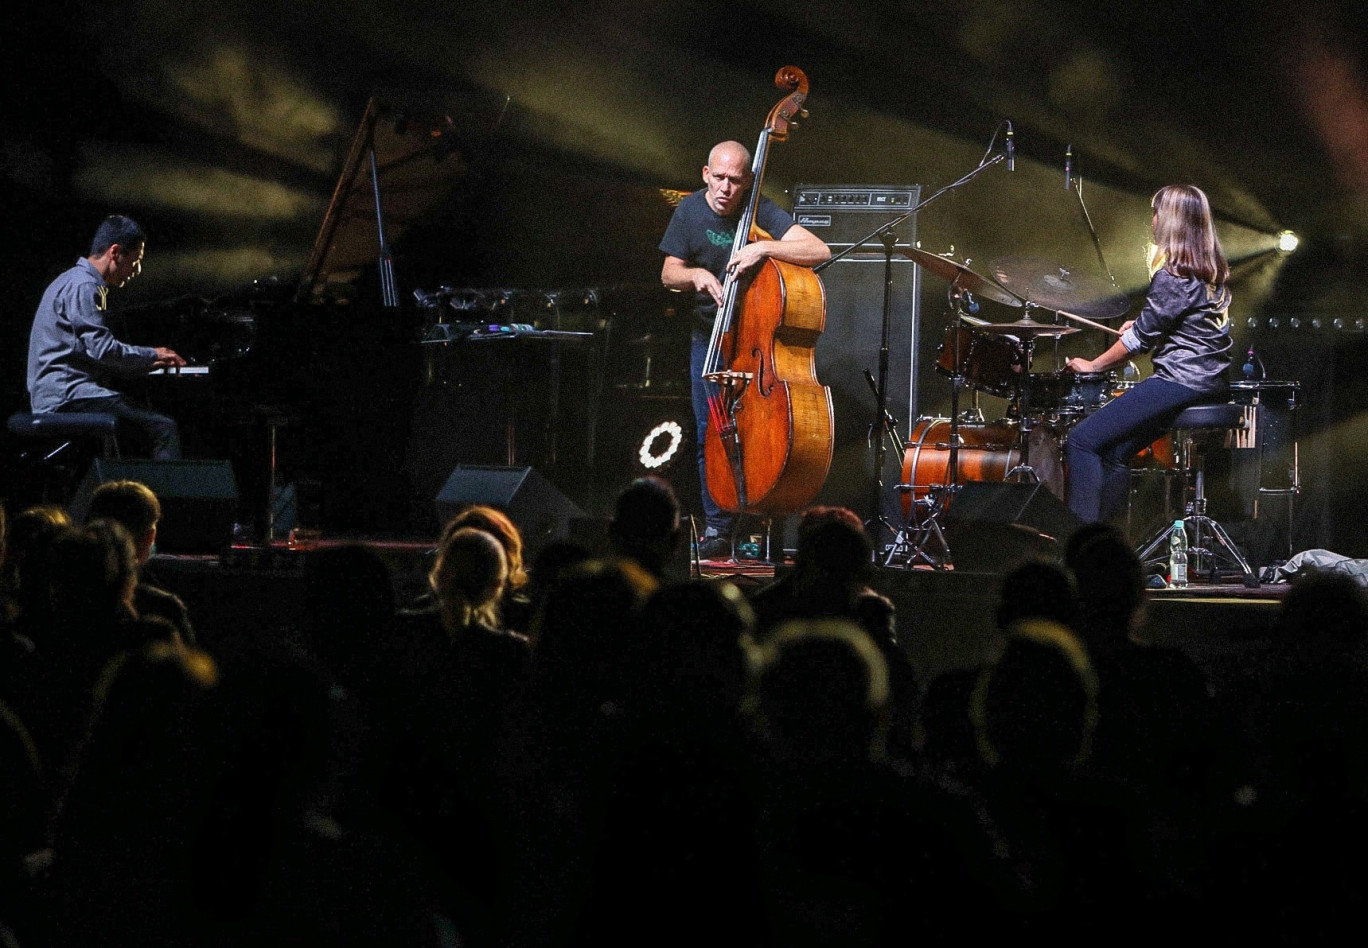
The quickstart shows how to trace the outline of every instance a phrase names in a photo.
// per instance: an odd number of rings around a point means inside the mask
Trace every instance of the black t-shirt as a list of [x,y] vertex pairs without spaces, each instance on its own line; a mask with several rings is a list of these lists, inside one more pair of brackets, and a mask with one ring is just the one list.
[[[690,267],[702,266],[722,281],[727,263],[731,257],[739,211],[732,217],[721,217],[706,202],[706,189],[688,194],[678,205],[659,246],[660,250],[667,255],[682,259]],[[793,217],[762,195],[756,213],[756,224],[774,239],[780,240],[794,224]],[[716,304],[708,293],[697,293],[695,305],[701,325],[710,329],[716,310]]]

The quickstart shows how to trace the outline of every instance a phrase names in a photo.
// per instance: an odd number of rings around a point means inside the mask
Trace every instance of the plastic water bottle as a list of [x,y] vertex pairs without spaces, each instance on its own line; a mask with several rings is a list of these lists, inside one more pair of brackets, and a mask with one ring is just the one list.
[[1170,536],[1169,563],[1169,586],[1180,588],[1188,587],[1188,555],[1189,545],[1183,520],[1175,520]]

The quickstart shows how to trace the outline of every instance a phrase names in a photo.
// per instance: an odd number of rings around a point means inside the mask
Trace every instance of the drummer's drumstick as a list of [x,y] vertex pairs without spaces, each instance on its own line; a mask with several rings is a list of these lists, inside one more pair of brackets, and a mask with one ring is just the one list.
[[1106,326],[1083,317],[1059,310],[1059,314],[1064,316],[1068,319],[1111,334],[1115,336],[1120,337],[1123,333],[1110,327]]

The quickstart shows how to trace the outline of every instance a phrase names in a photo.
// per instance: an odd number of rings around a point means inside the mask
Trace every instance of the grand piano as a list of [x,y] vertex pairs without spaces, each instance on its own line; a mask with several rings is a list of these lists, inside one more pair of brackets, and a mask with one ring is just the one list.
[[[600,414],[615,392],[642,388],[640,360],[656,365],[656,396],[685,374],[687,324],[665,315],[672,301],[655,280],[660,258],[653,248],[671,213],[660,189],[604,182],[579,170],[548,179],[548,159],[487,145],[475,156],[446,117],[415,118],[371,101],[357,129],[306,265],[297,280],[263,279],[216,297],[188,295],[124,311],[122,335],[135,343],[169,345],[192,362],[185,371],[154,376],[141,383],[150,402],[179,419],[187,457],[229,458],[238,478],[245,518],[263,524],[270,481],[294,487],[301,515],[340,533],[432,535],[435,495],[456,463],[536,466],[585,509],[601,507],[601,499],[584,493],[628,475],[602,454]],[[601,233],[605,213],[625,236],[613,246],[583,247],[573,234],[531,256],[515,245],[544,210],[525,206],[530,181],[557,181],[555,193],[575,204],[576,221]],[[607,196],[607,203],[589,210],[588,193]]]

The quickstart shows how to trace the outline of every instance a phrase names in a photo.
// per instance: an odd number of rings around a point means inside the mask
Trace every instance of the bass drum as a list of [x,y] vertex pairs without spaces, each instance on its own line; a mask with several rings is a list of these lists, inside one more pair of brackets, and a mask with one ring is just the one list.
[[[946,485],[950,479],[950,420],[942,418],[925,418],[919,420],[905,448],[902,470],[901,501],[905,518],[910,522],[920,519],[920,508],[915,503],[929,497],[931,485]],[[1016,420],[1002,420],[990,423],[959,424],[958,481],[961,485],[970,481],[1004,482],[1009,471],[1020,463],[1020,428]],[[1065,477],[1062,442],[1059,431],[1053,425],[1038,422],[1029,435],[1029,461],[1041,482],[1061,500],[1065,500]]]

